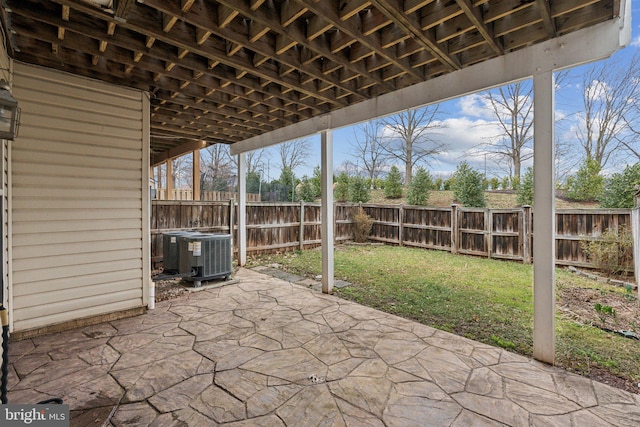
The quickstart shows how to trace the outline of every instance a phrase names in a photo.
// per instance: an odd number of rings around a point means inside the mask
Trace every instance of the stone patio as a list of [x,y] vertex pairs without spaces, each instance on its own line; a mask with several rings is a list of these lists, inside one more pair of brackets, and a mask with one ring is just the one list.
[[51,397],[62,397],[72,410],[72,425],[199,426],[564,426],[640,426],[640,397],[487,345],[481,344],[243,268],[236,275],[236,284],[192,293],[160,304],[146,315],[12,343],[9,403],[33,403]]

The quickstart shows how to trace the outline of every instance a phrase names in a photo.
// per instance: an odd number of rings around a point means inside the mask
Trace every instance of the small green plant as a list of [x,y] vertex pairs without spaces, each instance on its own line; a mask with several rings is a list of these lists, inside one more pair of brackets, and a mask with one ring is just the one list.
[[633,286],[629,284],[625,284],[624,286],[625,292],[625,296],[627,300],[631,301],[635,301],[636,298],[635,297],[633,294],[633,290],[634,290]]
[[363,208],[360,206],[357,212],[353,217],[354,225],[354,238],[355,242],[359,243],[363,243],[367,241],[371,231],[374,221],[371,217],[367,215]]
[[370,184],[369,180],[359,176],[355,176],[349,179],[348,190],[349,201],[353,203],[364,203],[370,200]]
[[492,190],[498,190],[500,183],[499,179],[496,177],[494,177],[490,179],[490,186]]
[[386,198],[398,198],[402,197],[402,176],[399,170],[396,166],[392,166],[386,178],[384,186],[384,193]]
[[605,184],[604,176],[600,175],[601,167],[597,161],[593,160],[585,160],[575,175],[570,176],[567,180],[567,191],[566,195],[570,200],[577,201],[594,201],[599,199],[603,195]]
[[595,303],[594,305],[594,309],[598,315],[604,327],[607,319],[607,316],[611,316],[614,320],[616,317],[616,312],[614,308],[612,306],[608,305],[603,305],[599,303]]
[[632,166],[626,166],[623,172],[613,174],[607,181],[605,186],[604,193],[600,200],[602,207],[609,208],[633,208],[634,202],[634,187],[640,184],[640,163],[637,163]]
[[311,180],[306,175],[302,179],[300,184],[297,189],[297,193],[298,199],[307,202],[314,202],[319,195],[317,189]]
[[453,187],[454,195],[455,199],[464,206],[473,207],[486,207],[486,202],[484,196],[483,179],[483,175],[478,171],[469,166],[467,162],[465,161],[459,164],[454,175],[455,179]]
[[408,204],[415,205],[426,206],[429,199],[429,192],[433,186],[432,180],[430,174],[424,168],[420,167],[416,172],[409,187],[409,190],[406,196]]
[[444,180],[440,177],[436,179],[434,185],[434,190],[439,191],[443,189]]
[[516,176],[514,176],[511,181],[512,186],[514,190],[518,190],[520,187],[521,182],[520,177]]
[[517,189],[517,195],[516,200],[518,204],[522,206],[527,205],[533,205],[534,196],[533,189],[534,191],[533,168],[529,167],[526,172],[523,180],[521,184]]
[[336,184],[334,192],[334,196],[337,202],[345,202],[349,200],[349,177],[347,173],[343,172],[338,175],[336,180]]
[[446,179],[443,183],[443,190],[450,191],[448,190],[453,190],[453,188],[455,181],[455,177],[453,176],[449,177],[451,178]]
[[509,188],[510,180],[508,176],[504,176],[501,181],[501,186],[503,190],[508,190]]
[[582,250],[586,253],[588,258],[594,263],[597,268],[609,276],[615,276],[626,272],[633,259],[633,238],[628,226],[620,226],[618,229],[614,228],[609,228],[595,240],[581,242]]
[[493,343],[497,346],[508,350],[514,350],[516,347],[515,343],[509,340],[504,339],[493,334],[490,338]]

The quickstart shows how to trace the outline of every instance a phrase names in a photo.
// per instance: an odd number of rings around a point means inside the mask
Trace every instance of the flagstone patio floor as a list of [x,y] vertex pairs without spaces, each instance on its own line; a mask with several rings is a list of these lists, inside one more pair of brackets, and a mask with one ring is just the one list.
[[236,282],[227,286],[195,292],[161,303],[144,315],[11,343],[10,403],[31,403],[58,396],[71,406],[72,425],[141,426],[453,426],[640,426],[640,397],[512,353],[415,323],[254,271],[242,269],[235,276]]

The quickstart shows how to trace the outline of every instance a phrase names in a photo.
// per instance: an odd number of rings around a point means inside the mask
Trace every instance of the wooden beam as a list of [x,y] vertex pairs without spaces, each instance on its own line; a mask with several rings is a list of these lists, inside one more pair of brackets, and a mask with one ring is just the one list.
[[[63,5],[62,8],[62,20],[66,21],[70,21],[69,20],[70,7],[67,5]],[[65,28],[63,27],[58,27],[58,39],[63,40],[65,35]]]
[[291,0],[285,0],[281,6],[280,15],[280,22],[283,27],[286,27],[290,25],[297,19],[304,14],[307,10],[304,6],[295,2]]
[[[219,2],[238,9],[242,15],[249,19],[259,22],[267,26],[274,32],[286,35],[298,44],[318,53],[322,56],[335,62],[344,62],[346,67],[364,76],[369,79],[376,81],[388,90],[394,90],[393,86],[384,83],[380,76],[368,74],[363,64],[351,64],[346,61],[344,56],[336,55],[329,47],[328,43],[321,38],[317,38],[313,40],[308,40],[302,26],[293,24],[288,27],[284,27],[279,20],[274,20],[272,15],[259,8],[253,11],[242,2],[238,2],[234,0],[220,0]],[[328,76],[320,76],[316,76],[321,80],[326,80]],[[347,92],[352,90],[348,87],[343,87]],[[355,96],[360,97],[357,92],[352,92]],[[314,74],[310,71],[305,69],[304,72]]]
[[218,25],[220,28],[224,28],[230,24],[237,15],[238,17],[238,11],[225,5],[218,5]]
[[198,27],[196,27],[196,43],[197,45],[201,45],[210,37],[211,33],[212,32],[208,31],[202,29]]
[[[160,163],[167,161],[169,166],[171,159],[178,157],[186,153],[206,147],[207,143],[203,140],[194,140],[178,146],[177,146],[172,149],[160,154],[154,155],[152,161],[152,167]],[[170,176],[167,172],[168,181],[170,180]]]
[[[223,29],[213,28],[206,16],[217,13],[213,10],[207,9],[208,3],[203,3],[199,5],[199,14],[191,13],[180,17],[182,21],[204,28],[225,38],[225,51],[224,58],[216,56],[216,59],[234,68],[242,68],[250,74],[266,78],[269,73],[269,69],[264,67],[256,68],[248,61],[248,54],[240,57],[236,55],[244,45],[250,45],[245,29],[244,34],[231,28]],[[135,22],[131,19],[125,24],[136,31],[158,38],[179,47],[189,48],[188,43],[178,31],[174,32],[170,35],[154,32],[148,25],[141,22]],[[299,81],[290,77],[282,81],[276,73],[272,73],[268,78],[290,88],[314,97],[318,95],[304,86],[299,85]],[[165,16],[171,10],[171,14],[176,13],[172,8],[171,2],[164,2],[160,0],[144,0],[146,4],[162,11]],[[191,52],[210,58],[218,53],[213,48],[205,43],[201,48],[191,42]],[[282,58],[271,51],[270,56],[293,67],[301,67],[296,55],[288,55]],[[333,84],[339,85],[344,89],[349,91],[358,97],[363,97],[352,87],[344,86],[338,80],[332,81],[330,77],[318,74],[318,78],[328,81]],[[320,96],[321,100],[337,106],[343,106],[345,102]],[[246,16],[244,9],[240,10],[241,3],[221,1],[221,3],[233,8],[237,8]],[[281,34],[291,35],[293,31],[287,31],[283,28]],[[251,45],[251,50],[258,51],[257,46]],[[308,69],[303,69],[308,73],[314,73]],[[255,13],[248,10],[247,13]],[[272,25],[280,25],[278,22]],[[69,1],[67,0],[55,0],[59,1]]]
[[195,0],[181,0],[181,8],[182,12],[188,12],[194,4]]
[[[157,61],[143,62],[138,66],[144,67],[155,73],[154,81],[159,81],[167,70],[172,71],[175,76],[201,85],[207,85],[213,82],[210,78],[201,82],[196,82],[191,73],[185,74],[181,68],[178,75],[176,65],[175,58],[162,49],[148,51],[148,56],[154,56],[163,60],[166,64],[159,68]],[[96,49],[93,50],[89,49],[90,45],[83,44],[79,39],[75,29],[63,44],[77,50],[82,49],[91,54],[96,55],[102,54]],[[103,54],[104,58],[117,58],[119,53],[114,50],[116,45],[120,45],[119,39],[115,37],[112,44],[114,46],[110,51]],[[259,100],[264,103],[276,105],[275,100],[271,101],[266,99],[266,93],[261,95],[257,94],[249,99],[253,101]],[[203,65],[199,68],[194,68],[191,70],[199,72],[206,73],[209,69]],[[256,84],[249,88],[256,90],[265,91],[262,87]],[[120,61],[129,61],[129,65],[133,64],[130,59],[121,58]],[[32,29],[34,37],[42,33]],[[222,92],[235,93],[235,90],[230,89]],[[142,55],[136,55],[135,60],[137,56],[140,56],[139,61],[142,59]],[[185,64],[184,59],[180,64]],[[215,100],[219,103],[223,100]],[[219,77],[224,77],[221,73]],[[208,75],[212,74],[209,71]],[[197,94],[193,93],[194,97]]]
[[[353,45],[353,41],[358,41],[361,46],[366,47],[367,50],[372,51],[388,60],[395,66],[419,80],[424,79],[420,71],[413,68],[407,59],[398,59],[395,55],[395,51],[383,49],[380,43],[380,37],[367,36],[364,30],[365,24],[358,14],[347,20],[341,20],[340,17],[331,2],[315,2],[311,0],[296,0],[296,1],[315,14],[333,23],[333,26],[339,30],[338,34],[343,35],[345,42]],[[353,55],[350,59],[350,63],[358,63],[358,60],[353,60]],[[385,25],[389,22],[385,18]],[[336,42],[332,39],[332,45]]]
[[430,3],[434,1],[435,0],[405,0],[403,5],[404,7],[404,13],[409,14],[416,12],[423,7]]
[[478,9],[472,4],[470,0],[456,0],[457,3],[464,12],[467,17],[496,54],[503,54],[504,50],[497,40],[495,38],[492,30],[488,28],[484,21],[483,17]]
[[[166,192],[167,192],[166,196],[167,200],[173,200],[173,158],[165,158],[166,166]],[[161,163],[159,162],[153,164]]]
[[192,151],[192,178],[193,200],[200,200],[201,187],[201,183],[200,181],[201,177],[200,172],[200,149]]
[[307,25],[307,30],[306,32],[308,40],[312,40],[319,37],[330,29],[333,28],[333,24],[322,17],[318,15],[314,15],[309,21]]
[[126,20],[128,12],[135,3],[135,0],[115,0],[114,16],[119,20],[122,21]]
[[536,0],[537,5],[544,25],[547,32],[551,37],[555,37],[557,34],[555,22],[551,16],[551,10],[550,5],[548,0]]
[[527,78],[545,71],[556,70],[603,58],[612,54],[631,39],[631,29],[628,15],[580,30],[497,57],[451,73],[386,94],[319,116],[236,143],[231,146],[232,154],[259,149],[297,138],[303,138],[328,129],[344,127],[374,118],[389,115],[411,108],[417,108]]
[[429,51],[444,64],[448,66],[451,70],[456,70],[462,68],[458,60],[449,55],[446,47],[440,46],[435,40],[433,35],[422,30],[418,18],[414,15],[406,15],[400,6],[401,0],[371,0],[371,3],[407,32],[415,36],[416,41],[423,44],[425,48]]
[[166,33],[168,33],[173,27],[176,23],[178,19],[176,16],[170,15],[163,13],[162,16],[162,30]]
[[[204,46],[200,47],[196,46],[192,39],[182,41],[183,36],[175,30],[170,37],[162,32],[150,30],[148,23],[142,24],[143,18],[134,13],[135,9],[132,10],[128,21],[122,25],[134,31],[142,33],[155,40],[160,39],[180,48],[190,49],[194,53],[211,58],[212,53],[211,46]],[[226,59],[223,61],[235,68],[240,68],[245,70],[252,74],[257,74],[262,75],[287,86],[304,93],[315,96],[310,89],[299,85],[299,82],[290,76],[286,76],[285,81],[280,81],[281,79],[275,70],[269,72],[268,68],[262,67],[256,70],[250,62],[248,62],[248,58],[237,58],[237,54],[232,60]],[[172,11],[170,15],[164,12],[164,16],[175,16],[171,14],[178,12],[171,9],[168,3],[161,3],[155,0],[146,0],[145,4],[153,5],[160,4],[165,6],[170,9],[162,9]],[[344,105],[343,101],[327,98],[321,95],[322,101],[327,101],[334,105]],[[242,46],[235,44],[231,44],[229,50],[229,55],[235,52]],[[86,8],[87,12],[99,15],[101,14],[90,8]],[[307,105],[317,111],[319,106],[304,102]],[[73,2],[69,0],[55,0],[62,2]],[[215,60],[220,61],[222,58],[216,56]],[[351,88],[352,93],[355,93],[355,88]],[[320,107],[320,111],[326,107]],[[336,79],[335,83],[340,84]],[[225,53],[225,58],[229,58]]]
[[339,5],[340,15],[340,19],[344,21],[349,19],[354,16],[358,13],[371,5],[370,0],[341,0]]
[[252,44],[256,42],[265,35],[269,32],[270,28],[264,24],[251,20],[249,23],[249,40]]

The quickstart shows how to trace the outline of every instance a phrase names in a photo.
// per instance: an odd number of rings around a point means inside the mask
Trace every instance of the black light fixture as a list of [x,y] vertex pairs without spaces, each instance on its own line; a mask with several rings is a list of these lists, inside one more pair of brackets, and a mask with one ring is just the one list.
[[10,88],[6,81],[2,80],[0,83],[0,139],[10,140],[14,140],[17,135],[19,124],[20,111],[17,100],[11,95]]

